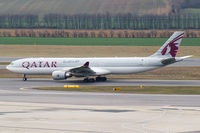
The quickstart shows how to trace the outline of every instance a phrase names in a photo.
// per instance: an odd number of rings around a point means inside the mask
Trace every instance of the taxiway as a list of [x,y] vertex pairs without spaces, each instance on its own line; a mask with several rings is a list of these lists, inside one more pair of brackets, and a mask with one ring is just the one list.
[[[200,95],[164,95],[130,94],[108,93],[65,92],[61,91],[48,91],[31,89],[28,87],[41,86],[61,86],[65,84],[76,84],[80,81],[75,80],[65,81],[53,81],[50,79],[30,79],[25,82],[20,79],[0,79],[0,104],[1,108],[0,113],[0,132],[19,133],[33,132],[54,133],[54,132],[61,133],[120,133],[124,132],[129,133],[184,133],[200,132],[199,122],[200,123]],[[156,81],[150,80],[108,80],[108,82],[102,83],[95,83],[92,85],[137,85],[141,84],[150,85],[200,85],[199,81],[164,81],[160,80]],[[88,85],[88,83],[80,82],[80,85]]]
[[[30,79],[29,81],[25,82],[20,79],[0,79],[0,132],[19,133],[33,132],[54,133],[123,133],[121,132],[131,133],[191,133],[200,131],[199,122],[200,124],[200,95],[166,95],[130,94],[108,93],[65,92],[63,91],[48,91],[31,89],[28,87],[41,86],[61,86],[65,84],[78,84],[77,80],[64,81],[60,82],[47,79]],[[148,85],[169,85],[173,82],[171,85],[199,85],[199,81],[171,81],[131,80],[111,80],[104,85],[123,84],[134,84],[138,85],[141,83]],[[92,85],[102,85],[105,83],[95,83]],[[89,85],[84,83],[80,83],[80,85]]]
[[200,107],[200,96],[196,95],[155,95],[139,94],[141,95],[133,94],[120,94],[112,93],[114,94],[106,93],[92,93],[70,92],[46,91],[30,89],[35,87],[42,86],[63,86],[67,84],[89,85],[100,86],[107,85],[112,86],[135,85],[139,86],[141,83],[145,86],[200,86],[200,81],[196,80],[184,80],[186,81],[180,80],[122,80],[108,80],[108,82],[85,83],[81,81],[76,80],[60,81],[54,81],[50,79],[30,79],[25,82],[20,79],[0,79],[0,101],[19,102],[47,103],[61,104],[82,105],[107,105],[109,106],[114,105],[127,106],[146,105],[153,106],[157,105],[162,106],[166,105],[175,106],[193,106]]

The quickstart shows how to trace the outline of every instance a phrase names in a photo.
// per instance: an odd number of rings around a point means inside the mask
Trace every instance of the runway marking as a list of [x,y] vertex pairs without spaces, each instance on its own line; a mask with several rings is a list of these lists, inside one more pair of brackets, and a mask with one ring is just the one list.
[[[91,131],[87,130],[89,131],[79,130],[73,130],[63,129],[49,128],[44,128],[30,127],[16,126],[8,126],[0,125],[0,127],[4,128],[8,128],[21,129],[36,130],[40,130],[49,131],[47,130],[51,131],[55,131],[68,132],[73,132],[88,133],[101,133],[96,131]],[[105,131],[104,133],[106,133]]]
[[[158,132],[163,133],[169,133],[169,132],[157,130],[152,128],[150,128],[146,127],[150,124],[151,124],[161,121],[164,116],[166,116],[167,112],[167,110],[160,108],[161,112],[162,111],[160,115],[159,116],[147,119],[145,119],[141,121],[136,122],[132,124],[131,123],[131,127],[130,125],[129,127],[130,123],[129,124],[125,123],[124,124],[123,122],[121,127],[127,129],[134,131],[138,131],[144,133]],[[142,128],[140,129],[134,129],[136,128]]]
[[[145,133],[155,132],[156,130],[156,132],[171,133],[173,132],[173,130],[169,128],[167,132],[167,130],[165,131],[160,131],[152,128],[148,128],[148,126],[149,126],[164,119],[167,121],[167,118],[169,121],[169,117],[165,117],[167,116],[167,113],[168,115],[170,111],[174,111],[172,107],[171,109],[170,105],[169,107],[165,108],[167,107],[163,108],[160,109],[163,110],[163,114],[164,115],[160,116],[160,120],[157,120],[153,121],[155,120],[148,122],[150,123],[145,123],[143,124],[143,128],[144,128],[146,132]],[[183,109],[179,108],[175,108],[180,112],[176,114],[178,115],[176,115],[172,118],[174,119],[178,119],[182,117],[180,116],[182,116],[184,112]]]
[[20,90],[24,90],[24,88],[19,88]]

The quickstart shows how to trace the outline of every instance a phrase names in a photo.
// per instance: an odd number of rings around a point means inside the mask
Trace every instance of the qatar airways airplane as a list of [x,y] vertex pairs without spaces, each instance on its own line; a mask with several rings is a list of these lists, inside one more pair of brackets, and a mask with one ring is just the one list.
[[[166,66],[183,60],[192,56],[176,57],[176,55],[182,39],[184,35],[184,31],[178,31],[173,34],[164,44],[159,50],[152,55],[147,57],[123,57],[119,58],[115,57],[115,58],[111,57],[101,58],[29,58],[21,59],[11,62],[11,64],[7,66],[7,69],[11,71],[16,73],[23,74],[23,80],[25,81],[27,80],[26,75],[52,75],[53,80],[64,80],[73,76],[76,77],[85,77],[84,81],[87,82],[102,81],[106,81],[107,79],[104,75],[117,74],[132,74],[139,73],[152,70]],[[95,77],[97,78],[90,78]]]

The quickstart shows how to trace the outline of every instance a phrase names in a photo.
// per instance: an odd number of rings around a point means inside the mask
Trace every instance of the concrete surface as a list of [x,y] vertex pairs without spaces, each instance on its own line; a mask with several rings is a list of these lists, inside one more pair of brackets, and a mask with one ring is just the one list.
[[151,106],[126,106],[128,107],[120,106],[87,106],[48,104],[26,103],[0,102],[1,109],[0,114],[0,132],[5,133],[25,133],[29,132],[46,133],[184,133],[196,133],[200,131],[200,107],[189,107]]
[[8,65],[0,65],[0,69],[6,69],[6,66]]
[[83,82],[83,79],[70,79],[58,81],[56,81],[52,79],[44,79],[38,78],[28,79],[26,82],[22,81],[22,78],[10,78],[12,79],[6,78],[0,78],[0,88],[13,89],[25,87],[31,87],[50,86],[55,86],[74,85],[81,85],[88,86],[86,85],[99,86],[137,86],[141,85],[148,86],[200,86],[200,80],[141,80],[123,79],[109,79],[109,80],[105,82],[101,82],[87,83]]
[[27,133],[31,132],[44,133],[112,133],[200,133],[200,95],[158,95],[136,94],[99,93],[66,92],[58,91],[42,91],[30,89],[25,87],[44,86],[62,86],[66,84],[93,85],[141,85],[139,84],[148,85],[169,85],[176,86],[183,85],[200,86],[200,81],[196,80],[186,81],[176,80],[178,81],[169,80],[113,80],[103,83],[84,83],[78,80],[60,81],[54,81],[50,79],[30,79],[26,82],[22,81],[22,79],[0,79],[0,133]]
[[[61,82],[49,80],[36,79],[25,82],[20,79],[0,79],[0,101],[11,102],[16,102],[39,103],[45,103],[75,105],[89,105],[112,106],[110,105],[119,106],[164,106],[168,105],[172,106],[195,107],[200,107],[200,95],[157,95],[139,94],[141,95],[133,94],[129,94],[107,93],[90,93],[74,92],[52,91],[42,91],[30,89],[26,89],[26,87],[43,86],[62,86],[70,82],[63,81]],[[166,82],[164,81],[141,81],[144,82],[158,84],[159,86],[159,82]],[[116,80],[115,83],[120,84],[124,82],[127,83],[126,80]],[[128,80],[131,84],[135,82],[139,85],[139,82],[137,81]],[[94,85],[107,85],[104,83],[98,83],[93,84]],[[191,81],[180,81],[180,85],[183,82],[193,82]],[[90,85],[88,84],[82,83],[78,85]],[[77,81],[69,83],[77,84]],[[115,81],[111,81],[108,85],[112,83]],[[165,81],[169,83],[172,81]],[[200,82],[198,81],[192,81],[195,82]]]

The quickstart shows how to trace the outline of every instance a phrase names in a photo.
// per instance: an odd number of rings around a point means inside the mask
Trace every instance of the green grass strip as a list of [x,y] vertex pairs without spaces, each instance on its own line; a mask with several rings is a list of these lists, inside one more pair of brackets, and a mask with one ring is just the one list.
[[0,62],[0,65],[9,65],[11,63],[9,62]]
[[[190,86],[145,86],[142,88],[139,87],[141,86],[82,86],[79,88],[73,88],[55,87],[37,87],[32,89],[44,90],[48,90],[65,91],[71,91],[88,92],[99,92],[116,93],[126,93],[143,94],[182,94],[199,95],[200,93],[200,86],[194,86],[196,87]],[[120,91],[114,91],[114,88],[120,88]]]
[[[78,46],[160,46],[169,38],[44,38],[34,37],[36,38],[28,37],[0,37],[0,45],[59,45]],[[182,42],[182,45],[185,46],[200,46],[200,38],[184,38]]]

